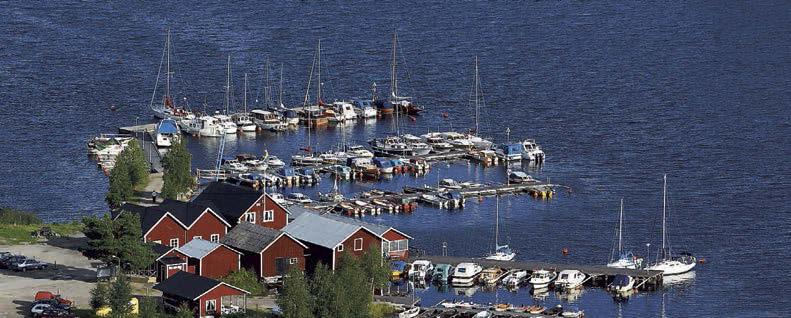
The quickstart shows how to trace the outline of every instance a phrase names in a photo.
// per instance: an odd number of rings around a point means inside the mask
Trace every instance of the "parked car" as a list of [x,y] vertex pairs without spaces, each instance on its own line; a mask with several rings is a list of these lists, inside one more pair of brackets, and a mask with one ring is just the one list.
[[13,269],[17,271],[21,271],[41,269],[46,269],[49,264],[44,262],[40,262],[36,260],[32,259],[26,259],[13,265]]
[[7,256],[1,260],[0,261],[0,268],[11,269],[13,269],[15,265],[16,264],[25,260],[26,258],[25,256],[17,255],[9,255],[11,256]]
[[53,309],[46,309],[36,317],[41,318],[77,318],[78,316],[74,314],[67,310]]
[[30,311],[32,316],[34,317],[38,317],[42,314],[43,314],[45,310],[52,310],[53,306],[51,304],[47,303],[38,303],[33,305]]

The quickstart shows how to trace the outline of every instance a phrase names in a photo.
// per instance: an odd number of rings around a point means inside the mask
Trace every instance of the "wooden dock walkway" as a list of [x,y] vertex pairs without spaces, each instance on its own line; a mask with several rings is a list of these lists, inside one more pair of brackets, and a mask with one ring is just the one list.
[[164,170],[161,161],[163,157],[155,143],[155,138],[154,134],[157,124],[146,124],[136,126],[120,127],[118,130],[120,134],[127,134],[136,138],[141,146],[143,152],[153,171],[158,172],[163,172]]
[[498,267],[506,269],[523,269],[529,271],[540,269],[551,269],[557,272],[564,270],[578,270],[591,277],[591,284],[598,285],[606,284],[607,279],[618,274],[627,275],[635,278],[640,286],[644,286],[648,288],[661,287],[664,274],[660,271],[656,271],[636,269],[613,268],[601,265],[589,265],[567,264],[553,263],[537,261],[501,261],[489,260],[482,258],[456,257],[450,256],[435,256],[426,255],[410,257],[410,262],[419,259],[428,260],[435,264],[457,264],[465,262],[470,262],[478,264],[485,268],[490,267]]

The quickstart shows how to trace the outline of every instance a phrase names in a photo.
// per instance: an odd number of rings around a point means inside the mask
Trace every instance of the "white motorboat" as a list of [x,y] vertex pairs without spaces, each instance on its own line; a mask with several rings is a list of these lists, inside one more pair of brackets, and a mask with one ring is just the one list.
[[667,178],[665,174],[663,178],[663,203],[662,236],[662,247],[660,251],[660,258],[652,265],[645,268],[648,270],[662,271],[665,276],[670,275],[677,275],[691,271],[696,265],[697,261],[696,257],[689,253],[684,252],[676,256],[673,255],[667,243],[666,219],[667,185]]
[[235,118],[235,123],[238,128],[243,132],[255,132],[257,128],[257,127],[252,120],[252,119],[253,118],[246,114],[237,114]]
[[370,106],[368,106],[363,108],[357,113],[359,117],[368,119],[369,118],[376,118],[377,114],[377,112],[375,108]]
[[581,287],[586,278],[585,274],[578,270],[562,270],[558,275],[558,277],[554,285],[561,289],[572,289],[576,288]]
[[199,136],[204,137],[219,137],[225,133],[222,127],[217,119],[211,116],[201,116],[194,121],[191,127],[192,130],[197,130]]
[[447,143],[451,144],[454,148],[458,149],[467,150],[475,148],[475,144],[464,134],[456,132],[445,132],[441,134]]
[[503,144],[498,146],[495,152],[500,159],[507,161],[522,161],[522,155],[524,148],[522,144],[518,143],[513,143],[509,144]]
[[528,274],[526,270],[514,270],[507,275],[502,281],[505,286],[513,288],[518,286],[524,282],[528,278]]
[[447,142],[445,140],[443,137],[436,135],[431,135],[427,134],[425,138],[425,143],[432,147],[432,152],[440,154],[447,153],[454,149],[454,146]]
[[277,113],[271,111],[258,109],[254,109],[250,113],[252,117],[255,124],[263,129],[272,131],[283,125],[283,121]]
[[314,202],[310,198],[303,194],[302,193],[295,192],[293,193],[288,194],[286,200],[288,201],[295,202],[293,203],[306,204]]
[[275,202],[280,204],[283,205],[289,202],[287,200],[286,202],[285,196],[281,193],[268,193],[267,195]]
[[411,146],[404,142],[398,137],[387,137],[383,138],[379,138],[369,141],[369,143],[372,147],[375,153],[384,155],[405,156],[411,156],[415,155],[415,151]]
[[449,178],[446,178],[439,181],[439,186],[448,189],[461,189],[462,187],[459,183],[459,182],[453,179]]
[[627,275],[619,274],[613,277],[613,281],[607,286],[608,290],[618,293],[622,293],[634,289],[635,279],[632,277]]
[[527,183],[536,182],[536,180],[526,173],[522,171],[509,171],[508,175],[508,179],[510,183]]
[[613,268],[620,268],[635,269],[642,268],[643,258],[635,256],[632,252],[624,249],[622,236],[623,230],[623,199],[621,199],[620,212],[619,216],[618,239],[618,243],[617,250],[619,257],[617,260],[611,259],[607,266]]
[[493,317],[491,313],[488,311],[482,311],[477,313],[472,317],[475,318],[488,318]]
[[526,139],[521,142],[522,146],[523,146],[522,159],[532,161],[540,161],[544,159],[544,153],[534,139]]
[[495,230],[495,251],[491,254],[486,257],[486,259],[491,260],[505,261],[509,261],[513,260],[516,254],[508,245],[500,245],[499,242],[499,196],[496,197]]
[[472,285],[475,281],[476,277],[480,274],[483,269],[480,265],[473,263],[460,263],[454,270],[452,278],[451,283],[455,285]]
[[156,136],[156,143],[158,147],[170,147],[173,143],[177,142],[180,137],[180,130],[175,120],[171,119],[164,119],[157,125]]
[[483,150],[492,148],[493,142],[490,141],[481,137],[475,135],[467,134],[466,137],[472,144],[475,149]]
[[357,118],[358,116],[354,109],[354,107],[351,103],[342,101],[337,101],[339,102],[334,102],[330,105],[337,116],[336,117],[342,121],[352,120]]
[[249,168],[238,160],[234,158],[232,159],[225,159],[222,161],[221,168],[225,170],[237,173],[243,173],[249,171]]
[[237,126],[232,120],[230,116],[222,114],[216,114],[214,116],[221,127],[223,132],[227,134],[234,134],[236,133],[238,128]]
[[256,159],[249,159],[251,160],[247,160],[240,162],[243,164],[251,171],[264,171],[268,169],[268,166],[265,161]]
[[557,278],[557,273],[549,270],[540,269],[534,271],[531,275],[529,282],[535,289],[544,288],[548,287],[550,283],[551,283]]
[[324,159],[318,156],[311,154],[304,155],[292,155],[291,160],[292,158],[292,165],[299,166],[314,166],[321,165],[324,161]]
[[424,280],[431,276],[433,269],[433,265],[430,261],[426,260],[415,260],[412,264],[411,268],[409,269],[408,274],[409,279],[414,280]]
[[267,156],[265,160],[266,164],[270,167],[274,167],[277,168],[285,166],[285,162],[284,162],[276,156]]
[[359,145],[347,145],[345,148],[345,152],[349,158],[373,158],[375,154],[361,146]]
[[420,307],[416,306],[398,313],[398,318],[413,318],[418,316],[420,312]]

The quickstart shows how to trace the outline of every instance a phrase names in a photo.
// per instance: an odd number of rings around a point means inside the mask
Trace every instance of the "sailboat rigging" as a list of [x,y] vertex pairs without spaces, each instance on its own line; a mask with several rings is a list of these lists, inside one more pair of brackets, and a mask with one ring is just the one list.
[[697,262],[696,257],[689,253],[681,253],[677,256],[673,256],[667,242],[666,223],[667,215],[666,211],[667,199],[667,175],[665,174],[663,178],[663,198],[662,221],[662,247],[660,253],[661,258],[658,257],[657,261],[652,265],[647,267],[646,269],[651,270],[663,271],[664,275],[675,275],[685,273],[693,269]]
[[496,196],[496,207],[495,220],[496,218],[495,227],[495,251],[491,254],[485,258],[489,260],[510,261],[515,257],[516,253],[510,248],[508,244],[502,245],[499,244],[499,196]]
[[618,244],[617,242],[618,259],[614,260],[612,254],[610,261],[607,265],[607,267],[616,268],[620,268],[637,269],[642,267],[643,262],[643,258],[639,257],[635,255],[630,251],[625,251],[623,247],[623,241],[622,237],[623,227],[623,199],[621,199],[620,204],[619,222],[618,229]]

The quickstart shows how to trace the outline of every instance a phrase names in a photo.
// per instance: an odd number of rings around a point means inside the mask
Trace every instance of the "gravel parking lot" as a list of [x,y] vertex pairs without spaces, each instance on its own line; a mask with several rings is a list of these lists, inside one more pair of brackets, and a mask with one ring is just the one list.
[[0,251],[7,251],[52,264],[47,269],[22,272],[17,272],[5,269],[0,270],[0,317],[13,317],[28,316],[29,311],[33,296],[38,291],[50,291],[54,293],[59,293],[65,298],[72,300],[79,307],[87,307],[90,299],[90,291],[94,286],[96,271],[95,267],[101,262],[86,258],[75,249],[82,242],[80,238],[60,238],[45,244],[17,245],[8,246],[0,245]]

